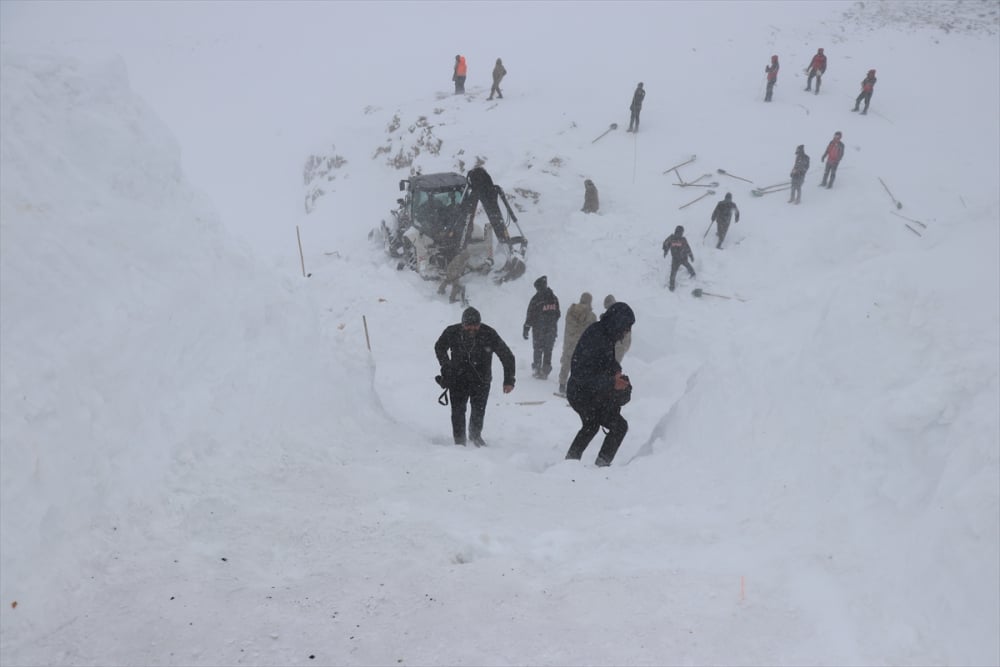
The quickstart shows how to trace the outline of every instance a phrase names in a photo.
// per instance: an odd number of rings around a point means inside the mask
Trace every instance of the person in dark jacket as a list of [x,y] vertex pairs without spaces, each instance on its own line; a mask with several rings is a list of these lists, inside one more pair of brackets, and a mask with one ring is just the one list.
[[629,127],[627,132],[638,132],[639,126],[639,119],[645,94],[643,83],[639,82],[633,96],[630,108],[631,113]]
[[806,69],[808,75],[806,91],[810,91],[814,76],[816,79],[815,94],[819,94],[822,77],[826,70],[827,64],[827,60],[823,48],[819,48],[817,52],[813,57],[809,65]]
[[602,426],[608,431],[595,463],[602,467],[610,465],[628,430],[628,423],[621,414],[622,401],[618,398],[623,391],[632,389],[615,356],[615,345],[634,325],[635,317],[631,308],[624,302],[616,302],[602,315],[599,321],[589,326],[584,332],[573,353],[567,395],[570,405],[580,416],[582,424],[566,455],[566,459],[579,460],[587,447]]
[[826,166],[820,186],[825,186],[829,189],[833,185],[839,163],[844,156],[845,148],[841,139],[842,135],[841,132],[837,131],[825,150],[821,160],[825,162]]
[[471,414],[468,425],[469,437],[475,446],[485,446],[482,431],[492,377],[492,355],[496,354],[500,359],[503,369],[503,393],[511,393],[515,383],[515,359],[513,353],[495,330],[481,322],[481,315],[475,308],[469,307],[462,314],[461,323],[447,326],[433,347],[441,368],[442,383],[449,390],[451,405],[451,419],[455,444],[464,446],[466,442],[466,404],[471,402]]
[[584,183],[585,189],[585,195],[584,204],[582,210],[585,213],[596,213],[599,209],[599,201],[598,192],[595,185],[591,179],[585,179]]
[[526,341],[529,337],[529,333],[533,333],[533,377],[546,380],[552,369],[552,353],[558,330],[558,322],[561,315],[558,298],[547,284],[547,276],[542,276],[533,283],[536,291],[529,303],[523,328],[523,336]]
[[694,259],[693,253],[687,240],[683,235],[684,231],[683,226],[678,225],[675,229],[674,233],[666,238],[663,243],[664,258],[669,252],[671,256],[671,267],[669,279],[669,291],[675,290],[675,283],[676,275],[680,267],[683,266],[688,270],[690,277],[694,277],[696,274],[689,261]]
[[778,55],[772,55],[770,64],[764,68],[767,76],[767,83],[765,97],[765,102],[770,102],[772,99],[773,89],[776,83],[779,69]]
[[804,145],[798,145],[795,151],[795,161],[790,175],[791,181],[791,186],[789,203],[799,204],[801,200],[801,191],[805,176],[810,166],[810,159],[804,150]]
[[862,101],[865,103],[864,109],[862,115],[867,114],[876,81],[876,70],[872,69],[868,71],[865,79],[861,83],[861,92],[856,99],[856,104],[852,111],[857,112]]
[[716,248],[721,249],[729,227],[735,212],[735,218],[734,222],[738,223],[740,218],[740,213],[738,208],[732,200],[732,194],[727,192],[723,200],[718,202],[712,214],[711,219],[716,225],[718,241]]
[[492,73],[493,84],[491,89],[490,96],[486,99],[492,100],[496,94],[501,100],[503,98],[502,92],[500,89],[500,84],[507,72],[500,58],[497,58],[495,66]]

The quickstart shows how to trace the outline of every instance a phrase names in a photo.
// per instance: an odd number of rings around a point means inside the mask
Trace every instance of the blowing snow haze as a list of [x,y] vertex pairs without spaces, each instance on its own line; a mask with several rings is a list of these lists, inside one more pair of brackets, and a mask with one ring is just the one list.
[[[0,10],[0,663],[7,665],[338,665],[511,664],[1000,665],[1000,112],[997,2],[962,2],[518,3],[300,3],[2,2]],[[478,165],[504,190],[527,241],[524,276],[498,285],[476,272],[461,277],[467,298],[516,356],[516,385],[505,395],[496,362],[480,448],[454,446],[448,409],[437,405],[435,342],[463,308],[386,253],[380,232],[411,174],[468,173]],[[631,306],[636,320],[622,365],[633,385],[626,436],[610,467],[595,467],[601,432],[577,461],[564,460],[581,420],[560,396],[556,376],[532,378],[532,344],[521,337],[526,308],[542,275],[565,311],[589,292],[598,316],[607,295]],[[680,224],[696,259],[670,292],[662,242]],[[728,192],[741,213],[719,250],[709,215]],[[832,188],[821,187],[824,150],[838,131],[845,150]],[[811,158],[797,206],[784,189],[800,145]],[[820,92],[806,91],[807,67],[820,47],[829,59]],[[850,111],[871,69],[878,77],[867,115]],[[630,103],[640,80],[645,93],[638,133],[626,133]],[[465,94],[454,95],[454,55],[467,59]],[[488,100],[497,57],[506,69],[501,98]],[[581,212],[587,180],[600,192],[598,213]],[[772,54],[781,63],[771,102],[763,100]],[[563,318],[552,361],[562,352]]]

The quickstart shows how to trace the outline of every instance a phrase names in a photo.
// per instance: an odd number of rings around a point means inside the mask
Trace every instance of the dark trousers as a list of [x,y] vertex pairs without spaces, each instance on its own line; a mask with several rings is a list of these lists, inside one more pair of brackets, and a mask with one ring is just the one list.
[[455,88],[455,94],[464,94],[465,90],[464,86],[466,78],[465,76],[454,76]]
[[552,354],[556,336],[554,332],[550,333],[544,332],[533,332],[533,358],[532,369],[539,375],[547,377],[552,369]]
[[468,426],[469,436],[473,438],[481,437],[487,403],[490,390],[490,384],[486,382],[470,386],[460,385],[450,389],[451,417],[454,439],[456,444],[465,444],[466,436],[466,404],[471,402],[471,413]]
[[807,86],[806,90],[809,91],[811,87],[814,76],[816,79],[816,83],[815,92],[818,94],[821,85],[822,75],[818,70],[811,69],[809,72],[807,82]]
[[675,286],[676,275],[680,267],[683,266],[688,270],[689,276],[693,277],[695,276],[695,272],[687,258],[680,260],[672,259],[669,281],[669,290],[674,290]]
[[801,201],[801,192],[804,179],[804,175],[802,176],[792,177],[789,203],[793,202],[797,203]]
[[726,220],[719,220],[716,222],[717,228],[717,233],[718,239],[717,248],[721,248],[721,246],[727,234],[730,225],[730,221]]
[[837,169],[839,163],[827,161],[821,185],[831,188],[834,182]]
[[872,95],[872,91],[863,91],[856,99],[856,103],[853,111],[857,111],[861,102],[864,101],[865,105],[863,111],[867,113]]
[[766,88],[765,99],[766,102],[771,102],[772,98],[773,89],[776,81],[772,80],[768,80]]
[[499,82],[494,82],[491,89],[490,95],[488,99],[492,99],[496,95],[501,99],[503,98],[502,93],[499,87]]
[[627,131],[631,132],[639,130],[639,119],[641,111],[641,108],[637,109],[632,109],[631,111],[629,127]]
[[609,429],[596,460],[597,465],[610,465],[628,430],[628,423],[620,413],[620,408],[603,402],[571,402],[571,406],[579,415],[582,421],[582,425],[566,455],[566,459],[580,460],[584,451],[602,426]]

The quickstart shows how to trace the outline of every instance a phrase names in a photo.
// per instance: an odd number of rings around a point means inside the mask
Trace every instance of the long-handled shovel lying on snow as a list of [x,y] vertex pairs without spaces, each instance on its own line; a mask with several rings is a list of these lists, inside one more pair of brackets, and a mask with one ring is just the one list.
[[688,182],[684,183],[673,183],[672,185],[680,187],[701,187],[714,188],[719,186],[719,182],[714,182],[703,184],[696,183],[692,182]]
[[602,138],[610,132],[616,129],[619,126],[615,123],[611,123],[608,129],[603,133],[593,140],[592,143],[596,143],[598,140]]
[[679,167],[684,166],[693,162],[696,160],[696,155],[692,155],[689,159],[670,168],[669,168],[663,172],[664,175],[679,168]]
[[723,169],[720,168],[716,170],[718,174],[724,175],[753,184],[753,181],[735,175],[730,173]]
[[758,197],[775,192],[777,192],[791,188],[791,183],[789,182],[782,183],[751,190],[751,195]]
[[747,301],[738,297],[733,297],[711,293],[707,292],[700,288],[696,288],[692,291],[692,295],[696,297],[709,296],[730,300],[734,298],[739,301],[743,302]]
[[895,199],[895,198],[881,177],[877,180],[879,180],[883,187],[889,195],[893,202],[895,203],[897,210],[902,208],[902,203]]
[[679,210],[683,209],[707,197],[715,194],[715,190],[707,190],[704,194],[695,199],[690,202],[679,207]]

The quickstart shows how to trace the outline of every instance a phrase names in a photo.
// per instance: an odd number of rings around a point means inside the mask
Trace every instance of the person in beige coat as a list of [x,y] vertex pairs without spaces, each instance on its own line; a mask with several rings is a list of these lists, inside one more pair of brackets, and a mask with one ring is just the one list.
[[559,377],[559,389],[557,394],[561,396],[566,395],[568,377],[570,373],[570,364],[573,353],[580,338],[586,328],[598,320],[592,309],[592,296],[588,291],[581,294],[580,301],[570,306],[566,314],[565,323],[564,340]]
[[[615,357],[617,362],[621,364],[623,357],[629,349],[631,344],[631,331],[628,331],[620,341],[615,344]],[[612,304],[616,303],[615,297],[609,293],[604,300],[604,304],[605,312]]]

